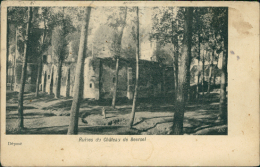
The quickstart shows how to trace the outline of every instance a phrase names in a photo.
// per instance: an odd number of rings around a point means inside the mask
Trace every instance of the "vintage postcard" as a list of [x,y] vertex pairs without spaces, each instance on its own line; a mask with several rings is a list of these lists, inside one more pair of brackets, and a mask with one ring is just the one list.
[[123,1],[117,2],[49,1],[4,1],[1,6],[1,162],[3,166],[105,166],[109,165],[132,166],[203,166],[244,166],[259,165],[259,4],[252,2],[140,2]]

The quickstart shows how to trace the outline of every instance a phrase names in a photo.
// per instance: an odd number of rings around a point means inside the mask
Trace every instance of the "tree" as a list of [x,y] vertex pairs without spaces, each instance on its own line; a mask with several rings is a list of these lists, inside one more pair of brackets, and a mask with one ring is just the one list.
[[118,39],[115,41],[117,41],[117,45],[116,47],[120,50],[116,51],[115,59],[116,57],[116,72],[114,86],[112,102],[112,107],[115,108],[116,99],[117,95],[118,76],[119,68],[119,59],[121,52],[121,46],[123,34],[124,28],[126,24],[127,11],[127,7],[125,8],[125,12],[124,19],[122,20],[117,20],[117,22],[116,23],[111,25],[110,23],[110,25],[116,28],[120,27]]
[[198,61],[197,76],[197,84],[196,91],[197,91],[196,95],[196,99],[199,100],[199,89],[200,77],[201,73],[200,68],[200,34],[198,34],[198,42],[199,40],[198,45]]
[[[182,47],[183,25],[184,27],[183,22],[184,13],[183,8],[169,7],[156,7],[152,9],[154,9],[153,24],[151,36],[151,39],[155,39],[162,49],[165,45],[171,44],[173,50],[172,59],[172,63],[174,74],[174,84],[173,84],[175,94],[174,99],[175,102],[178,84],[178,80],[179,58],[179,49],[180,51]],[[160,53],[156,54],[156,58],[160,63],[160,59],[165,59],[161,56],[162,54]],[[163,63],[166,65],[168,64]]]
[[[56,8],[58,12],[53,12],[49,26],[53,31],[52,34],[52,44],[54,53],[55,61],[57,65],[57,82],[55,82],[56,86],[55,97],[58,98],[60,97],[61,82],[62,72],[62,66],[65,59],[67,58],[68,54],[68,50],[67,46],[68,44],[68,40],[67,38],[69,33],[71,33],[75,31],[75,27],[72,25],[72,21],[71,17],[72,13],[74,10],[70,10],[67,8],[63,7],[61,8]],[[69,14],[65,15],[67,12]],[[65,9],[66,9],[66,13],[65,13]]]
[[198,53],[197,60],[198,58],[197,74],[197,79],[196,94],[196,99],[199,100],[199,89],[200,77],[201,73],[200,68],[200,63],[201,47],[201,28],[200,15],[199,13],[200,11],[197,7],[195,15],[196,22],[195,26],[197,27],[196,32],[197,30],[198,42]]
[[67,73],[66,87],[66,97],[69,97],[70,93],[70,68],[68,68]]
[[[196,10],[194,14],[195,15],[194,26],[198,28],[196,28],[197,33],[193,35],[197,35],[197,40],[196,40],[198,47],[197,49],[198,53],[197,57],[198,61],[197,76],[197,86],[196,91],[197,89],[196,97],[198,101],[199,97],[199,93],[200,77],[201,79],[201,83],[202,95],[204,96],[204,84],[205,64],[205,60],[209,60],[209,62],[211,58],[209,58],[208,53],[212,51],[213,45],[212,41],[216,40],[212,37],[212,35],[214,31],[211,25],[212,21],[212,15],[211,8],[196,8]],[[202,61],[202,69],[200,66],[200,61]],[[201,51],[202,53],[202,59],[201,56]]]
[[[21,27],[22,28],[26,29],[25,26],[24,20],[28,18],[24,17],[26,16],[27,8],[23,7],[8,7],[7,10],[7,31],[6,36],[7,34],[6,45],[6,83],[10,82],[9,81],[8,75],[9,63],[10,65],[9,58],[10,51],[12,44],[17,46],[17,35],[16,30]],[[20,42],[19,41],[19,45],[22,49],[24,44],[25,43]],[[13,68],[15,68],[14,65],[15,64],[13,61]],[[16,57],[14,60],[15,60],[18,58]],[[12,88],[12,83],[11,86]]]
[[211,93],[210,92],[211,83],[212,77],[212,70],[213,66],[214,54],[214,49],[211,53],[210,62],[209,67],[210,65],[209,70],[208,81],[208,85],[207,94]]
[[[176,24],[177,34],[174,36],[176,36],[175,40],[172,41],[173,45],[174,43],[175,48],[174,63],[174,79],[175,85],[174,83],[175,87],[174,85],[175,91],[175,95],[174,100],[176,100],[176,95],[178,84],[178,70],[179,66],[178,68],[179,60],[178,62],[179,58],[179,44],[178,40],[179,42],[178,31],[178,21],[177,19]],[[172,26],[173,28],[173,25]]]
[[8,69],[9,55],[9,45],[10,47],[9,41],[10,27],[10,22],[8,18],[7,21],[7,35],[6,40],[7,38],[6,49],[6,82],[7,84],[9,79],[8,74]]
[[[204,89],[205,75],[205,57],[207,54],[207,52],[205,48],[205,44],[203,47],[202,60],[202,80],[201,78],[202,85],[201,83],[202,91],[202,97],[204,97]],[[205,53],[206,51],[206,55]]]
[[64,15],[64,8],[63,6],[62,18],[63,16],[62,22],[60,26],[55,27],[53,36],[52,41],[53,39],[54,52],[57,56],[58,61],[57,72],[57,77],[56,88],[55,97],[58,98],[60,97],[61,82],[62,70],[62,64],[65,58],[66,52],[65,48],[66,50],[67,43],[65,39],[66,36],[65,31]]
[[189,7],[190,8],[185,8],[184,30],[183,44],[179,69],[179,71],[178,86],[176,94],[175,110],[173,122],[173,127],[172,127],[174,136],[175,135],[179,135],[183,134],[183,122],[185,107],[185,102],[187,98],[188,93],[189,81],[188,77],[189,77],[190,64],[191,52],[192,31],[192,20],[193,8]]
[[40,78],[42,70],[42,59],[39,60],[38,69],[36,82],[36,86],[35,97],[38,97],[39,93],[39,88]]
[[20,129],[24,128],[23,115],[23,99],[24,91],[26,76],[27,66],[28,50],[29,50],[27,46],[29,45],[31,35],[30,33],[31,29],[32,17],[32,7],[28,7],[28,20],[27,24],[25,40],[24,47],[24,54],[22,70],[21,81],[20,89],[18,97],[18,129]]
[[215,67],[214,70],[213,83],[213,87],[217,86],[216,85],[216,80],[217,70],[216,69],[217,68],[218,69],[219,55],[221,51],[219,50],[215,51],[217,52],[217,56],[215,57],[216,59],[217,64],[216,64],[216,68]]
[[[213,63],[216,58],[215,53],[219,52],[218,51],[217,48],[219,47],[218,44],[219,42],[216,36],[216,32],[212,27],[211,30],[211,34],[209,34],[210,38],[209,36],[209,44],[211,55],[210,53],[209,60],[209,68],[208,83],[208,87],[207,94],[211,93],[210,92],[211,86],[212,76],[213,66],[214,68]],[[211,21],[212,23],[212,18]]]
[[62,64],[64,60],[64,56],[66,55],[66,48],[67,44],[65,40],[65,35],[63,30],[63,26],[61,27],[56,27],[54,30],[53,36],[52,38],[54,49],[54,53],[57,57],[58,61],[57,66],[57,79],[56,86],[55,97],[58,98],[60,97],[61,82],[62,70]]
[[80,90],[82,87],[82,78],[84,66],[84,60],[86,56],[87,48],[86,49],[87,44],[88,32],[89,21],[90,17],[91,7],[86,7],[88,8],[84,8],[84,18],[82,22],[81,35],[80,40],[80,44],[79,48],[77,64],[76,69],[75,79],[74,90],[73,89],[74,95],[71,110],[70,115],[70,119],[68,131],[67,135],[77,134],[78,132],[78,118],[79,110],[81,99],[81,95]]
[[12,54],[13,53],[13,62],[12,67],[13,65],[12,72],[13,70],[12,77],[11,88],[14,88],[11,90],[15,90],[15,86],[14,83],[16,83],[15,75],[16,73],[15,72],[16,64],[17,50],[17,28],[16,30],[15,33],[16,31],[15,43],[16,43],[13,48],[14,51],[13,51],[12,53],[12,49],[11,50]]
[[129,127],[132,128],[134,120],[136,107],[136,103],[138,92],[138,87],[139,71],[139,62],[140,52],[139,35],[139,9],[140,8],[136,7],[136,13],[137,17],[136,26],[136,75],[135,86],[135,90],[134,94],[133,101],[132,109],[130,119]]
[[223,54],[222,61],[221,78],[220,96],[220,102],[219,111],[219,115],[218,119],[223,121],[223,123],[227,124],[227,94],[226,90],[227,84],[227,39],[224,39],[224,44],[225,50]]
[[227,122],[227,93],[226,89],[227,85],[227,73],[228,53],[228,8],[214,8],[213,11],[213,19],[212,26],[216,29],[217,33],[221,36],[222,39],[224,44],[222,61],[221,76],[220,99],[218,121],[221,121],[226,124]]
[[36,88],[35,97],[38,97],[39,92],[39,88],[40,78],[42,70],[42,61],[44,52],[47,50],[50,45],[51,42],[50,41],[49,34],[50,30],[49,32],[47,28],[48,20],[48,16],[47,16],[50,11],[49,8],[42,8],[42,16],[41,20],[42,18],[44,25],[43,35],[42,33],[39,43],[39,47],[38,51],[39,55],[38,60],[38,70],[36,84]]

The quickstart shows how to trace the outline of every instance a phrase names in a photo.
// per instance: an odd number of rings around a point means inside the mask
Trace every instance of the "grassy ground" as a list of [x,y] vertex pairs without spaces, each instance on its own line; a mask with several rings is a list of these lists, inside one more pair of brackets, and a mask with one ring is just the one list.
[[[171,127],[173,123],[174,107],[171,98],[161,99],[146,99],[138,100],[138,105],[135,117],[134,125],[132,129],[127,128],[131,110],[131,101],[124,100],[118,101],[116,109],[112,109],[110,106],[110,101],[104,101],[84,100],[81,105],[79,119],[79,134],[102,134],[124,135],[128,134],[135,135],[139,135],[143,134],[148,135],[164,135],[171,134]],[[24,121],[25,129],[20,132],[16,131],[17,114],[18,92],[7,92],[6,98],[7,102],[6,111],[6,134],[15,134],[19,133],[26,134],[66,134],[67,132],[69,121],[70,109],[72,102],[72,98],[65,98],[55,99],[54,96],[41,93],[38,98],[34,98],[34,93],[26,93],[24,97]],[[216,122],[218,112],[219,100],[218,90],[214,90],[213,92],[206,96],[198,102],[188,102],[187,105],[184,117],[184,134],[207,135],[223,135],[227,134],[227,125],[224,125],[220,122]],[[103,106],[106,111],[106,119],[101,114]]]

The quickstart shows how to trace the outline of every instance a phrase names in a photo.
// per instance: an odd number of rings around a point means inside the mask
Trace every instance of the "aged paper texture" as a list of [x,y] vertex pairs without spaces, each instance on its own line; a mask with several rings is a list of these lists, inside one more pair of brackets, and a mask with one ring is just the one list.
[[[107,165],[114,166],[118,165],[123,166],[176,166],[252,166],[259,165],[259,4],[255,2],[140,2],[123,1],[117,2],[108,1],[104,2],[62,1],[44,1],[40,2],[36,1],[4,1],[1,5],[1,164],[4,166],[105,166]],[[106,8],[113,7],[127,7],[130,9],[135,6],[142,8],[147,7],[219,7],[228,8],[228,92],[228,118],[227,131],[225,135],[194,135],[190,134],[182,135],[149,135],[148,132],[141,135],[131,134],[115,135],[104,130],[104,134],[97,130],[92,130],[92,134],[84,133],[80,133],[77,135],[66,135],[68,125],[69,117],[66,117],[66,125],[57,125],[57,129],[63,126],[61,133],[47,133],[40,133],[44,128],[36,130],[34,133],[20,134],[11,133],[12,129],[8,127],[14,119],[17,111],[17,102],[8,108],[16,108],[10,111],[15,115],[7,115],[7,94],[6,73],[7,13],[8,7],[15,7],[75,7],[90,6],[93,8],[102,7]],[[25,127],[29,122],[40,127],[42,122],[35,122],[27,113],[28,119],[25,119]],[[52,119],[52,113],[44,113],[48,116],[50,124],[55,123],[56,119]],[[148,24],[148,18],[140,18],[142,24]],[[95,81],[87,83],[90,88],[96,87]],[[93,50],[99,46],[92,43],[92,55],[93,57]],[[97,98],[94,92],[92,98]],[[71,76],[76,75],[71,71]],[[35,114],[33,118],[39,118]],[[146,54],[146,52],[141,52],[141,54]],[[60,118],[65,118],[62,114]],[[82,125],[85,121],[82,119]],[[35,72],[31,69],[31,73]],[[153,94],[157,94],[154,90]],[[90,120],[86,119],[90,124]]]

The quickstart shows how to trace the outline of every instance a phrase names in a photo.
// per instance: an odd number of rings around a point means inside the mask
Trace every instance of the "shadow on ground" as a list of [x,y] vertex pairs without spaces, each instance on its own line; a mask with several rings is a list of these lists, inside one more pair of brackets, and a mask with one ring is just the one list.
[[[132,129],[128,128],[129,119],[132,108],[132,101],[125,99],[119,99],[116,104],[116,108],[114,110],[111,106],[111,100],[101,100],[97,101],[88,99],[82,101],[79,114],[79,134],[94,134],[129,135],[127,134],[136,135],[168,135],[172,133],[173,116],[175,108],[171,97],[167,98],[161,98],[139,99],[138,100],[134,124]],[[7,92],[6,98],[7,100],[6,114],[7,122],[7,134],[15,134],[19,133],[28,134],[65,134],[67,133],[70,111],[72,103],[72,98],[63,98],[55,99],[54,95],[49,95],[45,93],[40,93],[36,99],[34,93],[25,93],[24,98],[24,121],[27,128],[19,132],[14,129],[14,123],[18,117],[17,108],[18,92]],[[223,135],[227,134],[227,125],[216,121],[219,107],[219,94],[214,92],[209,94],[205,94],[204,97],[196,101],[191,101],[187,103],[184,118],[184,134],[207,135]],[[103,107],[106,111],[106,118],[101,117]]]
[[[83,134],[102,135],[136,135],[140,134],[140,131],[134,129],[130,129],[126,126],[79,126],[78,131],[78,135]],[[66,135],[68,130],[68,126],[56,126],[52,127],[34,128],[25,128],[18,132],[19,131],[7,131],[7,134],[18,134],[16,133],[23,134],[46,134],[55,135],[57,134]]]
[[[18,106],[6,106],[6,110],[7,112],[12,111],[18,110]],[[23,109],[25,110],[34,109],[38,109],[36,107],[32,106],[23,106]]]
[[60,101],[52,105],[45,107],[41,108],[44,110],[56,110],[60,109],[65,110],[69,110],[71,109],[72,101],[73,100],[63,100],[65,101]]

